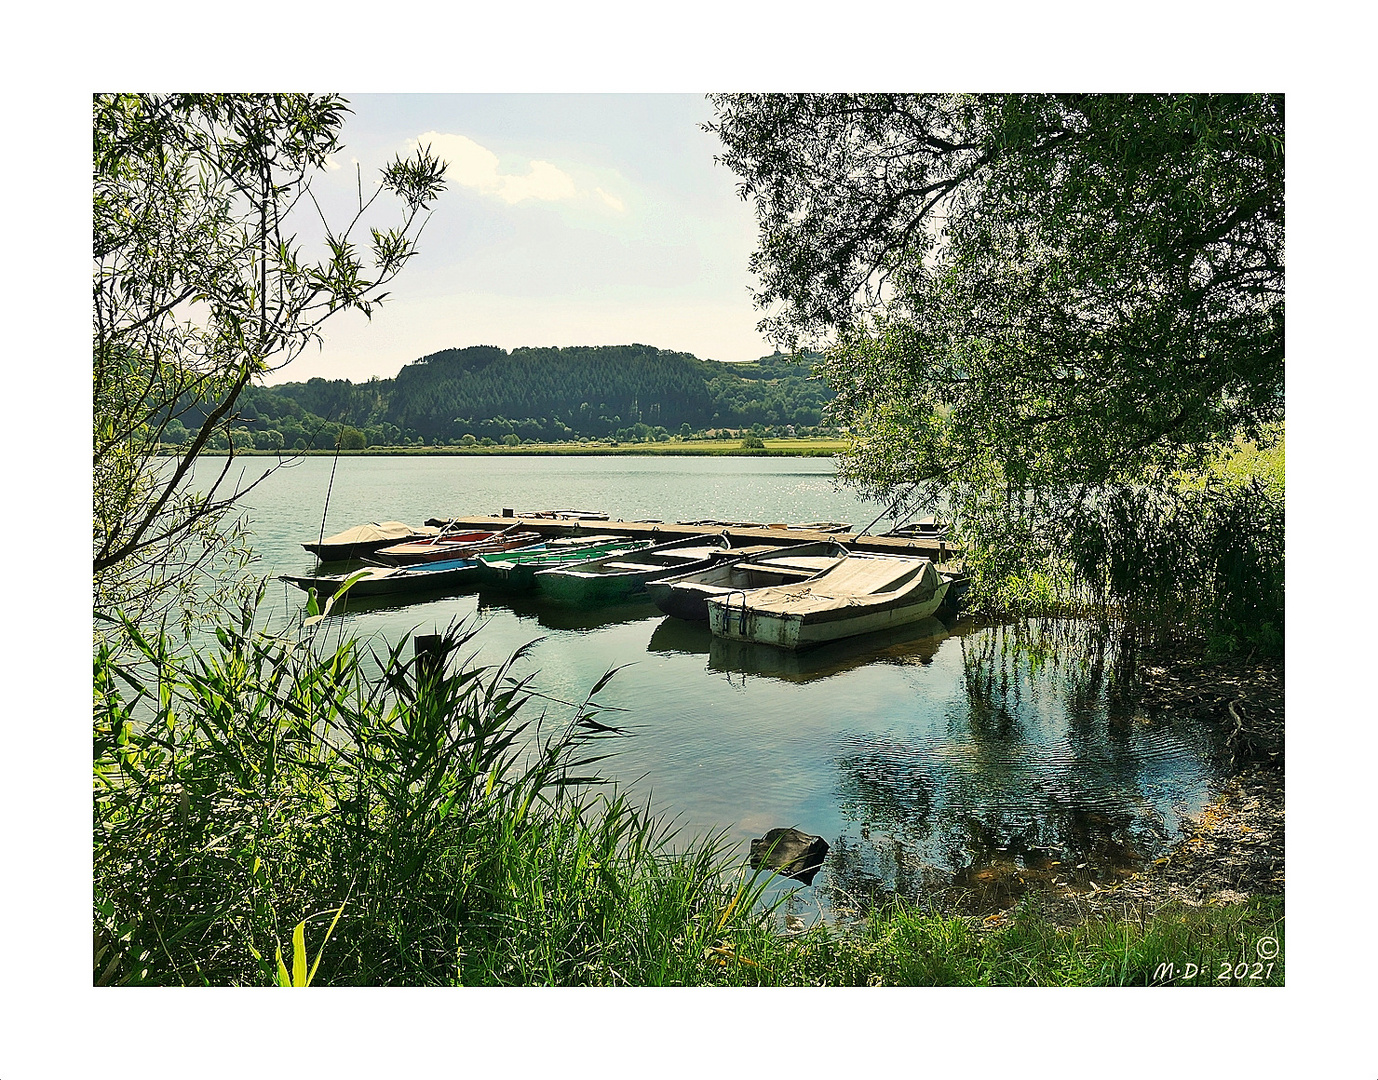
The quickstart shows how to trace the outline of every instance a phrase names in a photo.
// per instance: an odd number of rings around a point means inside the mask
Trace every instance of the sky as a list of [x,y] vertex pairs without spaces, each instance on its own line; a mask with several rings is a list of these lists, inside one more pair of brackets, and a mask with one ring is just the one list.
[[[721,361],[748,361],[773,351],[757,331],[747,263],[756,241],[755,212],[735,193],[736,176],[714,160],[719,141],[699,126],[713,117],[703,94],[346,94],[353,111],[341,129],[344,148],[312,185],[329,219],[342,221],[376,185],[380,168],[394,156],[427,144],[448,163],[447,186],[421,236],[418,253],[397,277],[390,298],[369,320],[356,311],[334,315],[324,326],[323,341],[266,380],[391,377],[405,364],[438,350],[480,344],[513,347],[640,343]],[[385,194],[375,209],[388,202],[393,215],[401,205]]]

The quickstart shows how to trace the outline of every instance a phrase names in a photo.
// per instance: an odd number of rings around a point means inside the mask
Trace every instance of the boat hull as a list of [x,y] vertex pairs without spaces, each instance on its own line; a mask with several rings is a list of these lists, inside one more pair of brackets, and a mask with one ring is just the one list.
[[718,637],[775,645],[787,649],[802,649],[846,638],[902,627],[933,616],[941,605],[948,586],[944,582],[930,598],[909,604],[883,607],[858,614],[849,614],[842,609],[830,616],[764,611],[730,604],[730,600],[714,598],[707,601],[710,629]]
[[616,574],[577,573],[568,568],[539,570],[533,576],[533,581],[545,595],[558,602],[589,606],[609,604],[644,593],[647,580],[657,574],[652,569],[644,573],[631,572]]
[[855,555],[828,571],[797,585],[742,591],[708,599],[710,629],[716,637],[773,645],[788,649],[803,649],[841,639],[900,628],[933,616],[942,604],[949,586],[928,560]]
[[394,538],[341,544],[319,543],[302,543],[302,547],[309,553],[316,556],[321,562],[340,562],[364,558],[373,554],[382,548],[400,543],[425,539],[421,536],[399,540]]
[[[453,564],[431,564],[418,567],[396,568],[370,568],[366,575],[350,585],[347,595],[352,598],[376,597],[458,590],[478,582],[476,560],[455,560]],[[315,589],[317,595],[323,598],[336,595],[352,575],[282,575],[282,579],[304,590]]]
[[662,612],[684,621],[699,622],[708,620],[708,608],[707,601],[710,594],[702,589],[694,589],[676,588],[665,582],[649,583],[647,588],[650,598]]

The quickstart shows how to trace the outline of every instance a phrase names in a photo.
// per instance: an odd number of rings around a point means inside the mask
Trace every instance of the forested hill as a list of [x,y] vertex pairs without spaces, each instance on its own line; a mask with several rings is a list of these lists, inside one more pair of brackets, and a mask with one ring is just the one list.
[[[638,440],[719,428],[812,428],[820,423],[822,406],[832,396],[821,381],[811,378],[813,356],[794,362],[779,354],[744,364],[701,360],[691,355],[637,345],[503,349],[489,346],[450,349],[425,356],[403,368],[394,379],[361,382],[321,379],[250,389],[240,398],[240,423],[262,448],[331,446],[343,425],[363,434],[369,445],[446,444],[474,439],[555,441],[581,437]],[[201,419],[190,415],[183,419],[189,429]]]
[[395,380],[388,411],[389,421],[428,437],[480,432],[482,425],[501,419],[535,424],[546,438],[567,434],[604,435],[637,423],[666,427],[689,423],[694,429],[712,424],[714,403],[698,361],[689,356],[632,345],[600,348],[518,349],[509,354],[499,349],[481,347],[435,353],[401,370]]

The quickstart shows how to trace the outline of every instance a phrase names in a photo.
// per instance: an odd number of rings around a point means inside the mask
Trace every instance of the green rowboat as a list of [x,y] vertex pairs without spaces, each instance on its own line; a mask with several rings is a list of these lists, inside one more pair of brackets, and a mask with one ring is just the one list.
[[601,535],[577,538],[568,538],[512,551],[489,554],[478,559],[482,584],[512,591],[525,591],[536,587],[535,575],[538,571],[580,563],[602,557],[629,553],[649,547],[651,542],[610,535]]
[[730,542],[726,534],[714,536],[694,536],[624,554],[612,554],[574,565],[537,571],[535,580],[544,594],[560,602],[590,606],[611,603],[645,593],[648,581],[708,567],[731,551]]

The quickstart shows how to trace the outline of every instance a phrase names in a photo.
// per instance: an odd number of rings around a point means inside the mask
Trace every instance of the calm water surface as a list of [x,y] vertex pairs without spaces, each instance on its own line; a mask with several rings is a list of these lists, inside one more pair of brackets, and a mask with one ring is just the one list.
[[[970,621],[929,621],[899,637],[857,639],[799,655],[714,640],[705,628],[665,617],[649,602],[583,612],[553,607],[535,599],[471,593],[404,605],[364,603],[332,620],[337,630],[382,642],[442,628],[455,618],[478,618],[483,661],[501,661],[522,644],[539,639],[524,666],[544,694],[577,702],[608,668],[621,668],[599,701],[627,710],[620,721],[635,728],[603,770],[671,813],[690,835],[726,827],[731,840],[745,841],[779,825],[825,837],[833,850],[813,889],[834,905],[882,889],[918,896],[954,884],[994,903],[1010,902],[1027,884],[1065,882],[1084,889],[1158,854],[1177,834],[1182,817],[1205,806],[1216,771],[1216,748],[1206,724],[1151,716],[1111,692],[1112,647],[1083,624],[980,626]],[[730,458],[454,457],[339,459],[331,485],[331,459],[311,457],[273,476],[248,496],[249,515],[263,574],[310,570],[315,561],[299,545],[320,535],[327,487],[331,488],[325,535],[371,520],[423,521],[429,517],[559,507],[603,510],[618,518],[870,522],[882,509],[834,489],[829,459]],[[300,611],[303,595],[282,582],[268,593],[275,615]]]

